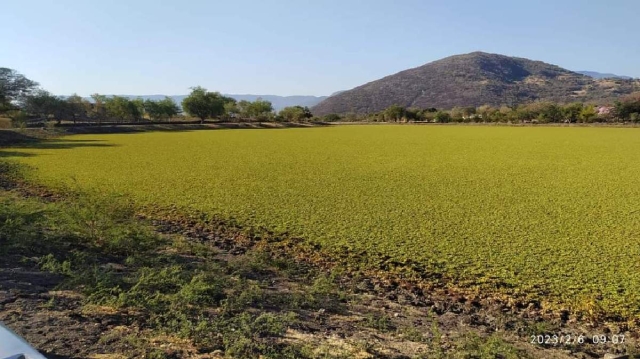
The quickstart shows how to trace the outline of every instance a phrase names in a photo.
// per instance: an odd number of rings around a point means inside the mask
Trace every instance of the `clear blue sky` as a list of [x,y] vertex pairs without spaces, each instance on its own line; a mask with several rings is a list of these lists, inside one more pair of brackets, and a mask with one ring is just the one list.
[[540,60],[574,70],[591,70],[640,77],[640,30],[638,26],[639,0],[584,1],[580,0],[411,1],[343,0],[310,1],[208,0],[137,0],[80,1],[22,0],[2,2],[0,67],[10,67],[41,83],[42,87],[58,95],[99,93],[108,94],[185,94],[191,86],[200,85],[212,90],[235,94],[322,95],[354,87],[381,77],[451,55],[479,50]]

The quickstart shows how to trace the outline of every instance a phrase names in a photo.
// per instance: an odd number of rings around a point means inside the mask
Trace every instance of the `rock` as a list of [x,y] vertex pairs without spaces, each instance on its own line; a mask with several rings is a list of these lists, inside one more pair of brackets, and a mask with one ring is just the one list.
[[629,359],[629,355],[625,354],[605,354],[604,359]]

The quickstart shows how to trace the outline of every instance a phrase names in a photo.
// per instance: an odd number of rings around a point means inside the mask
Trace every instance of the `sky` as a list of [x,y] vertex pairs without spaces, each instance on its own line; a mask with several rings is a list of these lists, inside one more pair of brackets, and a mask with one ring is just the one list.
[[585,1],[581,0],[529,1],[497,0],[474,1],[384,0],[226,0],[111,0],[107,1],[67,0],[3,1],[0,25],[0,67],[9,67],[40,83],[43,88],[57,95],[81,94],[176,95],[189,93],[189,87],[198,86],[228,94],[325,95],[352,88],[376,79],[452,55],[481,51],[540,60],[573,70],[588,70],[640,77],[640,38],[637,17],[640,12],[640,0]]

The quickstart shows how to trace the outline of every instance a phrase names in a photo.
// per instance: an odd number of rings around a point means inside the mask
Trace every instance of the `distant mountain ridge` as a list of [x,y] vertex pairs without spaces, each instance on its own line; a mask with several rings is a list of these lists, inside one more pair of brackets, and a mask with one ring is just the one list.
[[640,80],[610,79],[598,80],[554,65],[528,59],[481,52],[452,56],[382,78],[330,97],[313,107],[312,111],[315,115],[355,113],[359,114],[378,112],[392,105],[398,105],[406,107],[450,109],[454,107],[479,106],[487,104],[492,106],[511,105],[541,100],[560,102],[571,102],[575,101],[592,102],[610,101],[622,95],[640,91]]
[[633,77],[620,75],[617,75],[609,73],[603,73],[592,71],[575,71],[580,74],[581,74],[597,79],[613,78],[626,79],[633,79]]
[[[330,96],[289,96],[267,95],[239,94],[223,94],[226,96],[231,97],[237,100],[255,101],[259,98],[271,102],[275,110],[278,111],[286,107],[295,106],[312,107]],[[117,95],[120,96],[132,99],[138,98],[154,100],[160,100],[165,98],[165,95]],[[187,95],[171,95],[167,97],[171,97],[179,106],[183,99],[187,97]]]

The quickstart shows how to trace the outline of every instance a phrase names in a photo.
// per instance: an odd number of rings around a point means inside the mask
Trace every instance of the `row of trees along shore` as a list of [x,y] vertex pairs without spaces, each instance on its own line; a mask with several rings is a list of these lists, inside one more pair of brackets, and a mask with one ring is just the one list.
[[627,96],[616,101],[612,104],[602,105],[587,104],[578,102],[563,104],[539,101],[515,106],[503,106],[497,107],[486,105],[478,107],[457,107],[450,110],[407,108],[397,105],[393,105],[378,113],[362,115],[348,114],[344,116],[328,115],[327,120],[355,122],[361,121],[372,122],[423,122],[446,123],[454,122],[461,123],[614,123],[640,123],[640,93]]
[[40,88],[38,83],[27,78],[13,69],[0,68],[0,117],[9,117],[14,125],[21,126],[29,122],[42,123],[61,123],[65,121],[76,123],[142,123],[150,121],[199,120],[201,123],[208,119],[239,122],[266,121],[304,122],[312,118],[311,112],[307,107],[295,106],[285,108],[276,113],[271,103],[261,99],[251,102],[243,100],[239,101],[216,92],[211,92],[201,87],[193,87],[190,93],[182,102],[180,107],[171,97],[158,100],[94,94],[88,99],[75,95],[66,97],[56,96]]
[[550,102],[536,102],[509,107],[505,106],[497,107],[489,106],[454,108],[450,110],[407,108],[395,104],[375,114],[331,114],[320,117],[314,116],[307,107],[295,106],[285,108],[276,113],[271,103],[260,99],[253,102],[236,100],[201,87],[194,87],[180,106],[169,97],[159,100],[155,100],[93,94],[90,101],[77,95],[66,97],[55,96],[39,87],[38,83],[28,79],[16,71],[8,68],[0,68],[0,117],[9,117],[15,126],[23,126],[29,122],[60,123],[64,121],[89,123],[139,123],[151,121],[163,121],[196,119],[202,122],[209,119],[232,122],[274,121],[291,122],[424,122],[447,123],[451,122],[470,123],[564,123],[627,122],[640,123],[640,93],[622,98],[612,104],[599,106],[580,103],[561,104]]

